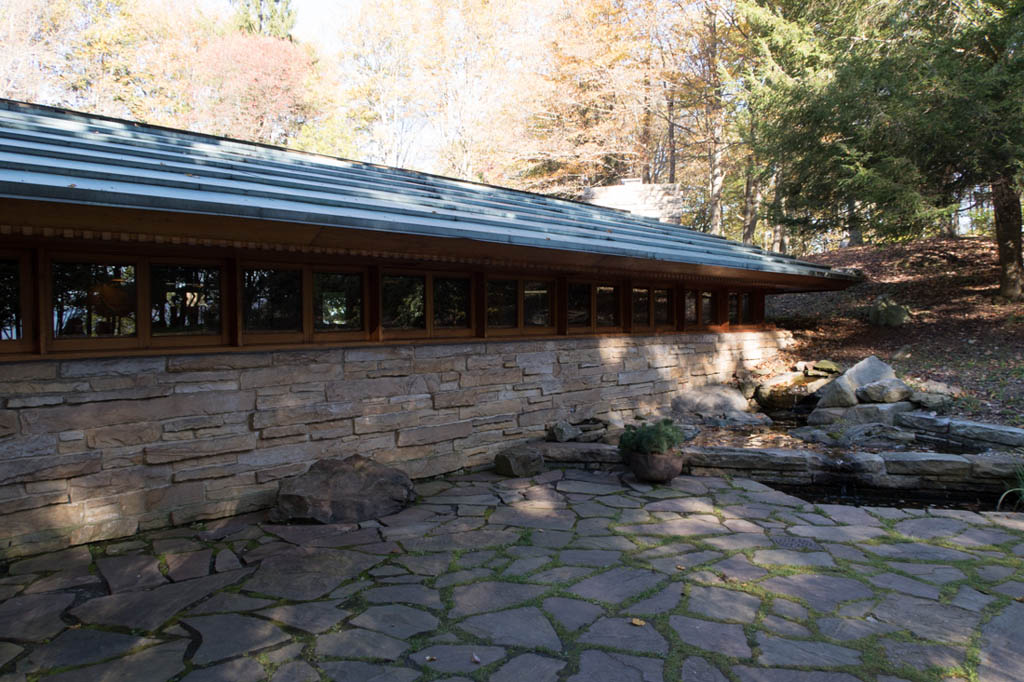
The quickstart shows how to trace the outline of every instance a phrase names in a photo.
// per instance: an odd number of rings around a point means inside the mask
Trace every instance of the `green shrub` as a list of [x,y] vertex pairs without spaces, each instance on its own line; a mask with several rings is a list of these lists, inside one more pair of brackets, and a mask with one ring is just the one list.
[[645,454],[670,452],[685,440],[684,432],[668,418],[656,423],[637,426],[627,425],[625,431],[621,436],[619,444],[619,450],[624,456],[636,453]]
[[1015,495],[1017,498],[1014,509],[1024,500],[1024,465],[1017,465],[1015,468],[1015,474],[1017,481],[1017,487],[1006,490],[999,499],[997,505],[998,512],[1003,502],[1008,496]]

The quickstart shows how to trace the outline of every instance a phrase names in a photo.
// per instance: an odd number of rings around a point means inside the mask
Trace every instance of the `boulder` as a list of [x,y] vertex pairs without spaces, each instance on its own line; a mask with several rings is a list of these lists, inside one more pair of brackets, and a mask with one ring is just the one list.
[[819,371],[826,372],[830,374],[839,374],[843,373],[844,369],[841,365],[830,360],[822,360],[816,362],[812,365],[812,369]]
[[845,420],[853,424],[867,424],[878,423],[890,425],[895,425],[896,418],[900,413],[914,411],[914,405],[906,401],[892,403],[862,404],[849,408],[844,416]]
[[404,472],[378,463],[360,456],[353,456],[345,459],[326,459],[315,462],[305,474],[284,480],[281,484],[273,517],[276,521],[299,520],[311,520],[323,523],[357,523],[397,513],[416,498],[412,482]]
[[518,478],[530,477],[542,473],[545,469],[543,454],[539,450],[528,448],[507,450],[496,455],[494,460],[495,472],[500,475]]
[[856,392],[856,387],[847,375],[848,373],[838,377],[820,389],[820,399],[818,403],[818,408],[834,408],[851,407],[858,403]]
[[807,422],[808,426],[820,426],[833,424],[844,420],[850,408],[838,407],[818,407],[808,415]]
[[870,403],[892,403],[905,400],[911,396],[912,390],[902,381],[897,378],[890,378],[862,385],[856,389],[856,396],[860,401]]
[[904,448],[916,441],[916,436],[913,432],[887,424],[879,423],[854,424],[844,429],[838,438],[838,446],[853,448]]
[[869,310],[868,315],[869,323],[875,326],[898,327],[903,325],[910,321],[911,317],[910,309],[906,306],[900,304],[887,295],[882,295],[877,298]]
[[728,386],[715,384],[698,387],[687,390],[672,400],[672,410],[679,412],[687,412],[720,414],[730,411],[747,411],[748,407],[747,399],[738,389]]
[[580,436],[584,432],[579,428],[565,421],[559,421],[550,426],[547,430],[546,437],[549,442],[566,442],[574,440]]
[[765,414],[761,413],[756,413],[729,411],[721,415],[703,415],[703,423],[710,426],[725,428],[758,428],[771,426],[773,423],[772,419]]
[[791,409],[808,395],[807,389],[808,377],[802,372],[784,373],[762,383],[757,389],[754,396],[757,403],[766,409],[777,410],[784,410]]
[[941,413],[948,411],[953,405],[954,400],[950,395],[939,393],[934,393],[918,391],[913,391],[909,397],[911,402],[925,409]]
[[862,360],[846,371],[843,375],[850,383],[854,389],[872,383],[896,377],[894,370],[888,365],[873,355]]

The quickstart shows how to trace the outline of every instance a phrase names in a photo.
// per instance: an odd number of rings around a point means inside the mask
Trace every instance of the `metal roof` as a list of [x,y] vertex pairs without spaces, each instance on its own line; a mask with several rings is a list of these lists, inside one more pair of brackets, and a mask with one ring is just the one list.
[[842,281],[852,279],[848,274],[676,225],[616,210],[520,191],[394,168],[0,99],[0,197],[226,216],[476,241],[686,264],[706,265]]

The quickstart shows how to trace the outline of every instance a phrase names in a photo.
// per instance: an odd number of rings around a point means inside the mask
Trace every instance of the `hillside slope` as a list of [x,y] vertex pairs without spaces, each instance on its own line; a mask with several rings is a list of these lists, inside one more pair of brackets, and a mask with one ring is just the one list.
[[[798,345],[780,360],[788,364],[800,359],[829,358],[849,365],[873,353],[894,366],[904,377],[937,380],[960,388],[955,412],[978,420],[1024,425],[1024,303],[998,303],[996,249],[992,239],[972,238],[955,239],[935,238],[910,243],[855,247],[805,258],[814,262],[862,270],[868,280],[842,292],[770,296],[768,308],[769,321],[793,331]],[[867,313],[874,299],[884,293],[912,309],[912,321],[899,328],[874,327],[867,323]]]

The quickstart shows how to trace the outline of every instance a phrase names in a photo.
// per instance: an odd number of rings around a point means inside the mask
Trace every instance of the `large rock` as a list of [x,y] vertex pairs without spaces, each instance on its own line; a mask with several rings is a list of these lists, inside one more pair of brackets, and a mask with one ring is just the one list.
[[950,395],[919,391],[913,391],[909,398],[910,401],[925,409],[941,413],[945,412],[953,406],[954,400]]
[[906,306],[900,304],[887,295],[883,295],[878,297],[872,306],[869,310],[868,316],[870,324],[875,326],[898,327],[903,325],[910,321],[911,317],[910,309]]
[[856,387],[846,375],[842,375],[829,383],[820,389],[820,399],[818,403],[818,408],[836,408],[849,407],[857,404]]
[[673,400],[672,405],[673,409],[680,412],[711,413],[724,413],[734,411],[746,411],[748,407],[747,400],[741,392],[735,388],[723,385],[707,385],[687,390]]
[[495,456],[495,472],[501,475],[519,478],[535,476],[541,473],[545,470],[543,454],[538,450],[527,447],[519,449],[511,449],[500,453]]
[[356,523],[396,513],[416,498],[412,483],[405,473],[359,456],[343,459],[326,459],[315,462],[305,474],[283,481],[279,490],[275,518],[281,521],[294,519],[313,520],[323,523]]
[[803,371],[785,373],[772,378],[762,383],[755,392],[755,399],[763,408],[777,410],[786,410],[791,409],[808,395],[807,385],[812,380],[803,373]]
[[856,389],[856,396],[861,402],[876,403],[894,403],[908,399],[912,393],[912,389],[899,379],[894,377],[862,385]]
[[583,432],[581,429],[565,421],[559,421],[550,426],[547,430],[546,435],[547,440],[553,442],[566,442],[574,440],[581,436]]
[[896,377],[894,370],[888,365],[876,357],[872,355],[859,362],[845,372],[843,376],[853,385],[854,389],[872,383]]

